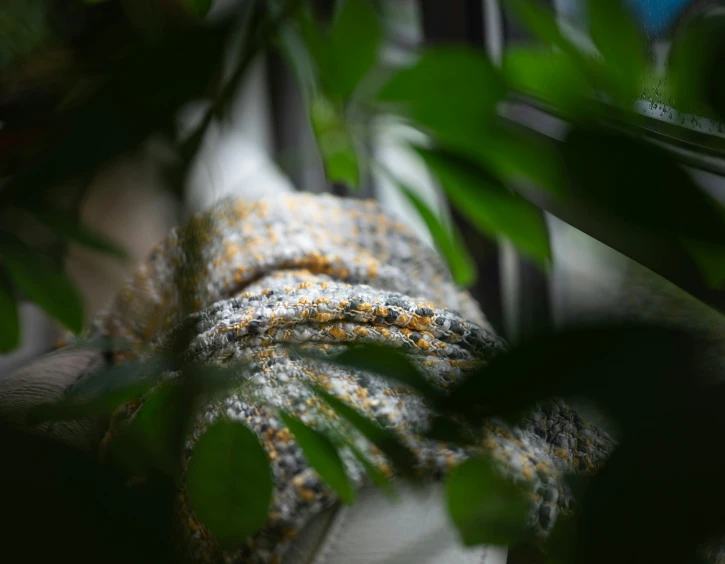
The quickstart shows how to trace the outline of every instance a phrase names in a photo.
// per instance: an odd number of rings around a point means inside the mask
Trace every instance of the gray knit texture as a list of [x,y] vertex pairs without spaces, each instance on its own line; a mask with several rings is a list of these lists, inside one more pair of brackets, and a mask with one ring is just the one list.
[[[185,355],[191,360],[221,366],[247,362],[236,386],[222,398],[208,402],[188,440],[184,463],[193,455],[193,445],[209,424],[221,418],[239,420],[255,432],[268,452],[276,487],[267,525],[235,551],[223,551],[189,506],[181,479],[179,486],[179,526],[185,556],[192,562],[233,562],[266,564],[280,561],[291,539],[315,513],[337,501],[334,493],[314,471],[278,415],[280,409],[295,415],[308,425],[343,438],[383,472],[392,476],[391,464],[381,452],[314,395],[309,384],[315,384],[395,432],[415,451],[421,475],[438,480],[468,456],[483,453],[493,456],[502,471],[531,491],[531,528],[544,536],[561,512],[570,510],[571,498],[561,479],[564,471],[593,471],[612,449],[612,440],[561,403],[549,403],[534,411],[519,429],[492,421],[481,430],[480,443],[466,449],[420,437],[431,420],[431,410],[418,395],[379,376],[291,353],[288,345],[304,346],[321,355],[333,355],[352,343],[376,343],[396,347],[416,363],[431,382],[445,391],[507,348],[497,336],[471,296],[457,288],[436,252],[418,239],[405,226],[386,215],[375,202],[306,194],[298,194],[252,203],[227,199],[175,230],[151,254],[108,309],[93,323],[93,333],[135,342],[133,353],[116,355],[116,363],[165,350],[180,323],[191,324],[193,337]],[[118,410],[104,444],[108,446],[143,404],[143,399]],[[348,447],[340,452],[352,481],[360,488],[369,481],[364,468]],[[190,262],[188,244],[197,243],[195,261]],[[183,313],[183,303],[193,304],[192,313]],[[180,283],[179,268],[188,274]],[[180,293],[191,297],[186,303]]]

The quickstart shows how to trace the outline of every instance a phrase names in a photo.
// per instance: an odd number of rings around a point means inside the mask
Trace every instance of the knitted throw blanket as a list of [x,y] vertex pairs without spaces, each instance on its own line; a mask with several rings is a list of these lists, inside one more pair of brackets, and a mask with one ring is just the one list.
[[[234,552],[224,551],[196,517],[187,500],[181,477],[177,511],[185,553],[192,562],[236,562],[265,564],[279,562],[291,538],[317,512],[336,501],[335,493],[316,474],[277,413],[281,408],[315,428],[341,434],[387,476],[392,468],[383,454],[311,393],[309,384],[317,384],[353,408],[395,431],[414,451],[421,472],[436,480],[476,450],[420,438],[432,414],[421,397],[376,375],[289,353],[288,344],[307,344],[320,354],[336,354],[348,343],[380,343],[401,349],[436,386],[446,389],[506,348],[469,295],[456,288],[439,256],[401,224],[386,216],[374,202],[301,194],[251,203],[227,199],[172,232],[137,270],[109,308],[91,327],[96,335],[135,342],[133,356],[142,357],[164,349],[181,321],[193,328],[187,359],[217,365],[248,362],[239,384],[221,399],[209,401],[187,441],[184,468],[203,429],[223,417],[242,422],[257,434],[271,461],[275,490],[266,526]],[[542,535],[549,531],[558,513],[569,509],[570,497],[560,479],[563,471],[594,469],[611,448],[611,440],[561,404],[550,403],[533,412],[522,428],[511,428],[492,422],[482,432],[479,448],[493,456],[502,470],[531,491],[531,526]],[[340,453],[352,482],[360,488],[369,481],[364,468],[348,448]],[[103,445],[108,445],[138,411],[139,401],[118,410]],[[193,313],[183,320],[181,291],[191,298]],[[194,262],[188,259],[189,240],[196,241]],[[180,269],[192,272],[179,284]]]

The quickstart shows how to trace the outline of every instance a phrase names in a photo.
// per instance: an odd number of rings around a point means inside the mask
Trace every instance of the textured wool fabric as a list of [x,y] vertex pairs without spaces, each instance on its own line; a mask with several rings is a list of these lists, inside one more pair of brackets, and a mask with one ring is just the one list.
[[[266,564],[280,561],[289,542],[311,517],[336,501],[335,494],[313,470],[278,414],[283,409],[313,427],[344,438],[348,445],[340,453],[350,477],[358,488],[369,483],[359,453],[386,475],[393,475],[388,458],[310,391],[313,383],[396,433],[415,453],[420,474],[435,481],[467,457],[482,452],[492,455],[502,470],[531,491],[531,526],[539,535],[548,532],[560,512],[569,510],[570,495],[560,478],[564,470],[593,470],[611,449],[612,440],[560,403],[549,403],[534,411],[521,428],[510,428],[493,420],[481,432],[480,444],[466,449],[420,437],[431,419],[430,409],[418,395],[377,376],[299,354],[287,345],[305,347],[319,355],[334,355],[351,343],[376,343],[399,348],[443,391],[507,348],[470,296],[456,288],[440,258],[401,224],[386,216],[375,202],[305,194],[296,194],[249,204],[230,199],[191,219],[158,246],[109,308],[92,326],[92,335],[131,340],[134,352],[115,355],[115,363],[167,350],[180,324],[191,328],[192,340],[184,352],[186,359],[221,366],[245,361],[236,386],[221,399],[210,400],[199,416],[184,453],[184,468],[204,428],[222,418],[240,421],[256,433],[268,453],[276,487],[266,526],[235,551],[223,551],[189,506],[181,477],[179,484],[179,526],[184,554],[193,562],[234,562]],[[118,411],[104,440],[104,449],[121,432],[152,393]]]

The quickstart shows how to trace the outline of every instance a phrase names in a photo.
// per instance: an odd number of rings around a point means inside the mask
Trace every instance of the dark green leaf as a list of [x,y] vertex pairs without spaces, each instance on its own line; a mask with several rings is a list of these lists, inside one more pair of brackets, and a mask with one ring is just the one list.
[[43,257],[34,252],[29,248],[9,238],[0,239],[0,257],[15,285],[52,317],[74,332],[78,333],[82,330],[84,319],[84,308],[81,298],[72,282],[64,272],[55,268]]
[[181,0],[182,5],[188,13],[196,18],[201,19],[205,17],[211,9],[214,0]]
[[716,244],[692,240],[685,240],[686,247],[690,254],[696,262],[707,282],[710,287],[717,288],[722,288],[725,281],[725,246]]
[[332,53],[334,68],[330,70],[329,79],[335,91],[343,101],[349,99],[355,89],[362,79],[374,65],[377,59],[379,46],[382,35],[381,26],[372,2],[364,0],[347,0],[343,5],[338,14],[332,28]]
[[529,203],[508,190],[499,182],[479,167],[435,150],[417,148],[418,152],[438,179],[454,205],[482,231],[495,236],[503,236],[509,238],[518,249],[544,266],[550,259],[550,253],[547,229],[541,213]]
[[542,334],[521,343],[507,353],[497,356],[489,364],[456,387],[440,406],[444,411],[466,416],[471,423],[479,423],[487,417],[499,416],[513,421],[537,402],[554,397],[568,398],[582,396],[594,402],[620,422],[626,423],[666,407],[696,382],[691,367],[697,355],[694,339],[682,331],[654,326],[619,323],[590,326],[573,326],[559,332]]
[[200,365],[187,365],[186,368],[195,380],[198,393],[209,394],[215,396],[226,393],[229,389],[239,385],[243,382],[244,374],[248,367],[247,363],[236,362],[220,366],[206,364]]
[[498,545],[509,545],[520,539],[526,533],[529,504],[525,493],[498,473],[490,460],[480,459],[469,459],[453,470],[446,482],[446,492],[449,513],[460,534],[465,545],[469,546],[481,544]]
[[264,526],[268,518],[274,485],[266,451],[255,434],[241,423],[232,421],[219,421],[210,426],[195,445],[187,469],[186,488],[192,508],[223,548],[234,549]]
[[[656,417],[640,416],[632,428],[621,434],[617,447],[607,461],[591,479],[577,507],[576,539],[571,562],[593,564],[656,562],[661,563],[698,562],[694,556],[706,547],[719,551],[721,535],[725,527],[725,516],[722,511],[725,501],[725,485],[722,479],[725,468],[725,459],[716,456],[706,464],[687,456],[668,457],[667,463],[653,471],[652,462],[659,454],[684,444],[694,452],[707,451],[725,435],[721,406],[725,400],[725,387],[719,382],[697,389],[690,387],[690,393],[681,395],[679,399]],[[688,516],[688,527],[670,517],[675,514]],[[691,364],[689,377],[695,372]]]
[[360,345],[348,348],[342,353],[330,360],[336,363],[360,370],[372,372],[411,387],[425,397],[433,401],[437,400],[440,396],[440,392],[434,388],[420,371],[402,352],[390,347],[375,345]]
[[576,541],[576,520],[573,515],[560,514],[557,517],[553,528],[547,537],[545,546],[548,557],[545,564],[574,564],[573,558]]
[[421,126],[445,138],[466,139],[481,139],[488,125],[495,117],[495,106],[506,93],[505,85],[500,74],[491,64],[483,52],[462,48],[443,47],[426,51],[416,63],[397,72],[381,90],[378,96],[380,101],[396,106]]
[[360,177],[360,170],[355,145],[342,115],[341,109],[319,95],[312,101],[310,109],[312,125],[323,161],[327,178],[331,182],[340,182],[351,188],[359,187]]
[[722,103],[725,98],[725,82],[719,74],[711,70],[721,66],[725,60],[725,17],[718,10],[717,4],[713,4],[712,13],[707,10],[683,21],[675,31],[669,56],[668,77],[673,99],[667,101],[669,105],[675,106],[679,112],[688,113],[725,120],[725,108]]
[[333,443],[322,433],[306,425],[297,419],[286,413],[280,413],[281,418],[294,436],[297,442],[302,449],[308,461],[323,480],[335,490],[343,502],[350,504],[354,501],[355,491],[346,473],[344,465]]
[[89,248],[113,255],[124,259],[129,257],[124,250],[101,235],[97,234],[61,213],[55,210],[48,208],[43,209],[31,209],[30,212],[39,220],[59,235],[64,237],[69,240]]
[[[128,54],[118,61],[109,77],[81,104],[59,113],[47,138],[47,142],[33,158],[32,165],[10,180],[3,196],[29,199],[31,201],[50,186],[55,186],[82,175],[92,173],[98,166],[141,143],[153,131],[167,127],[181,106],[191,100],[203,96],[218,65],[212,62],[220,60],[234,22],[226,20],[212,26],[193,27],[189,31],[172,36],[167,41],[139,46],[135,49],[125,50]],[[145,17],[149,3],[132,0],[123,4],[141,9],[138,23],[154,27],[155,23]]]
[[589,30],[594,41],[606,63],[605,68],[615,92],[621,95],[623,102],[631,104],[641,87],[641,80],[644,74],[645,66],[645,51],[643,39],[632,16],[625,8],[620,0],[588,0],[587,6]]
[[[706,90],[706,95],[705,100],[711,110],[706,115],[711,115],[718,123],[718,131],[722,132],[722,126],[725,119],[725,80],[720,73],[711,73],[707,74],[708,79],[705,86]],[[725,64],[725,39],[722,32],[725,28],[721,24],[720,29],[719,41],[713,50],[712,57],[714,68],[722,68]],[[725,23],[725,17],[721,23]]]
[[384,428],[377,423],[362,415],[341,400],[331,395],[319,386],[313,386],[316,394],[324,400],[339,415],[351,424],[382,451],[402,472],[409,476],[414,476],[414,469],[417,464],[416,458],[412,451],[390,430]]
[[133,418],[129,426],[123,433],[128,442],[134,446],[137,460],[132,462],[159,470],[173,477],[178,477],[180,468],[180,459],[178,452],[179,436],[185,436],[190,415],[184,412],[186,391],[180,382],[171,382],[150,393]]
[[20,343],[20,330],[18,309],[12,286],[7,279],[4,272],[0,269],[0,326],[2,326],[2,330],[0,330],[0,353],[7,353],[18,347]]
[[563,154],[576,203],[589,214],[607,217],[664,236],[685,237],[706,242],[725,244],[725,217],[720,205],[698,187],[687,173],[679,167],[670,154],[630,136],[603,130],[575,128],[568,136],[563,147]]
[[4,0],[0,6],[0,70],[5,78],[7,71],[31,61],[33,56],[43,49],[52,35],[52,31],[49,22],[49,16],[50,6],[40,2],[25,2],[21,0]]
[[126,18],[133,29],[135,31],[148,42],[157,42],[159,43],[163,40],[165,31],[168,26],[168,14],[163,2],[158,0],[119,0],[119,3],[123,10]]
[[468,251],[461,235],[455,225],[451,224],[450,228],[444,225],[437,216],[413,190],[398,182],[398,187],[415,208],[419,215],[425,223],[433,239],[437,249],[446,261],[456,283],[463,287],[471,286],[476,281],[476,267],[475,262]]
[[124,364],[104,367],[98,371],[83,377],[68,389],[63,399],[57,403],[38,406],[28,416],[35,422],[50,420],[63,420],[110,414],[122,404],[139,398],[153,387],[171,366],[165,358],[155,357],[144,361],[131,361]]
[[447,416],[436,416],[433,420],[429,429],[426,431],[425,436],[432,440],[461,445],[470,445],[474,444],[479,440],[471,428]]
[[[103,458],[104,462],[117,469],[126,476],[137,478],[146,479],[160,468],[153,455],[149,452],[147,447],[136,433],[129,431],[123,431],[113,438],[104,451]],[[164,466],[161,470],[162,474],[167,474],[168,466]]]

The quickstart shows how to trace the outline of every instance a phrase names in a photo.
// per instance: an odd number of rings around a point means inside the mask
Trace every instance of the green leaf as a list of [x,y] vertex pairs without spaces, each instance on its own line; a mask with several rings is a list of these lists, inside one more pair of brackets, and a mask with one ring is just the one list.
[[337,103],[346,103],[351,97],[364,76],[371,70],[377,60],[382,31],[379,19],[371,2],[363,0],[348,0],[340,9],[329,33],[322,29],[304,12],[300,21],[302,34],[308,49],[316,63],[324,93]]
[[332,28],[332,46],[335,65],[333,73],[330,79],[334,84],[334,91],[344,100],[349,99],[356,87],[377,61],[379,47],[382,36],[382,30],[378,16],[371,2],[364,0],[348,0],[344,4],[338,14]]
[[18,347],[20,343],[20,329],[18,308],[12,286],[7,279],[4,272],[0,269],[0,326],[2,326],[0,333],[0,353],[7,353]]
[[601,83],[602,65],[588,54],[583,53],[561,33],[555,12],[550,8],[535,0],[507,0],[517,18],[530,32],[541,40],[547,48],[556,48],[566,57],[570,59],[579,72],[592,84],[597,84]]
[[188,13],[196,18],[201,19],[205,17],[211,9],[214,0],[181,0],[181,4]]
[[566,117],[577,117],[585,108],[586,100],[592,93],[587,82],[570,57],[563,53],[515,46],[506,50],[503,63],[504,74],[510,87],[523,93],[534,96],[545,102],[553,105],[559,113]]
[[485,136],[478,139],[476,144],[461,147],[463,155],[468,155],[485,168],[490,170],[506,182],[516,182],[523,179],[533,181],[537,187],[544,189],[555,197],[560,197],[567,194],[568,188],[567,172],[558,151],[542,137],[538,138],[515,130],[500,127],[491,129]]
[[49,208],[43,209],[30,209],[29,211],[39,220],[59,235],[83,246],[125,259],[129,257],[122,248],[102,236],[95,233],[84,226],[57,211]]
[[464,159],[472,161],[493,174],[503,182],[514,185],[524,179],[529,185],[532,181],[537,188],[541,188],[558,198],[567,193],[568,183],[566,172],[561,157],[556,149],[541,136],[537,136],[497,124],[491,123],[486,129],[466,132],[462,130],[452,133],[439,132],[437,136],[440,146]]
[[333,396],[320,387],[313,385],[314,391],[340,416],[345,419],[381,450],[403,473],[411,477],[415,475],[414,470],[417,464],[417,460],[414,454],[391,430],[383,428],[376,422],[369,419],[339,399]]
[[43,404],[33,409],[29,416],[34,423],[49,420],[67,420],[99,415],[109,414],[122,404],[139,398],[153,387],[167,370],[171,369],[171,363],[161,356],[141,361],[131,361],[124,364],[105,367],[82,378],[70,387],[61,401],[51,404]]
[[443,224],[437,216],[415,192],[401,183],[397,182],[398,187],[415,208],[419,215],[425,223],[439,252],[447,263],[454,279],[457,284],[463,287],[470,287],[476,281],[476,265],[467,248],[459,231],[456,226],[452,224],[448,227]]
[[529,510],[529,503],[525,494],[519,488],[496,471],[491,461],[486,459],[469,459],[453,470],[446,482],[446,493],[449,513],[460,534],[464,544],[470,546],[482,544],[507,546],[521,539],[527,531],[527,521]]
[[556,154],[543,143],[537,143],[530,137],[503,127],[496,108],[508,91],[502,72],[491,65],[484,53],[470,49],[446,47],[428,50],[413,66],[399,70],[379,92],[378,100],[412,120],[422,129],[431,135],[442,145],[482,163],[508,181],[525,177],[553,192],[559,191],[566,180]]
[[313,99],[310,109],[311,121],[323,162],[327,178],[331,182],[340,182],[351,188],[359,187],[360,180],[360,168],[354,142],[348,129],[340,108],[336,106],[322,96],[318,96]]
[[438,151],[418,147],[416,149],[433,173],[438,179],[454,205],[475,225],[482,231],[495,236],[506,236],[523,253],[535,260],[541,265],[546,265],[551,258],[547,230],[542,214],[529,203],[511,192],[498,181],[477,166]]
[[641,87],[641,82],[645,69],[645,48],[643,39],[632,16],[626,9],[620,0],[588,0],[587,13],[590,34],[606,63],[606,72],[612,82],[611,86],[623,97],[623,102],[632,103]]
[[378,94],[379,101],[397,108],[424,128],[447,138],[481,138],[487,127],[496,117],[495,106],[506,94],[505,84],[500,73],[490,62],[483,52],[467,48],[440,47],[423,53],[413,66],[401,69],[384,85]]
[[84,321],[84,309],[82,300],[74,285],[64,272],[53,267],[45,258],[19,242],[15,241],[8,236],[0,239],[0,257],[15,285],[52,317],[77,334],[82,330]]
[[288,414],[281,411],[280,416],[302,449],[309,463],[317,472],[322,479],[335,490],[343,502],[349,504],[353,503],[355,496],[355,491],[347,475],[342,461],[334,445],[324,434],[310,427]]
[[187,492],[192,508],[223,548],[232,550],[237,547],[263,527],[267,520],[273,493],[274,484],[266,451],[255,434],[242,423],[225,420],[212,424],[195,444],[188,466],[186,481]]
[[329,360],[338,364],[359,370],[368,371],[408,386],[432,401],[439,399],[441,393],[433,387],[414,364],[399,351],[391,347],[376,345],[360,345],[348,347],[344,352]]

